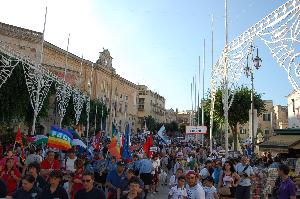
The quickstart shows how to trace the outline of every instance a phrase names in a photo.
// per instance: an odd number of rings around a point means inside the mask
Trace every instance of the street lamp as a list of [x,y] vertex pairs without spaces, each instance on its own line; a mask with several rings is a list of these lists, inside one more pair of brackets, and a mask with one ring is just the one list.
[[257,70],[261,67],[261,63],[262,61],[258,54],[258,49],[256,46],[257,54],[255,58],[253,58],[252,52],[253,46],[251,46],[251,50],[250,53],[252,54],[252,58],[253,64],[250,69],[248,62],[248,54],[247,57],[247,63],[245,68],[245,72],[248,79],[249,75],[251,78],[251,87],[252,85],[251,94],[251,124],[252,142],[252,152],[254,155],[255,148],[254,123],[254,66]]
[[254,67],[258,70],[261,66],[261,64],[260,64],[262,61],[260,57],[258,55],[258,48],[256,48],[257,50],[257,54],[255,58],[253,60]]

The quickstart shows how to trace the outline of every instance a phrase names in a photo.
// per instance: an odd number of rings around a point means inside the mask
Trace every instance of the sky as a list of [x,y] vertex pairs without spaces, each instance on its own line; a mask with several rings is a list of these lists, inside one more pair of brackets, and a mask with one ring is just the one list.
[[[41,32],[43,31],[45,9],[46,5],[48,9],[45,38],[49,42],[64,49],[67,48],[68,33],[70,36],[70,42],[69,51],[72,53],[95,62],[103,48],[108,48],[113,58],[113,66],[119,74],[134,83],[146,85],[152,90],[158,93],[166,98],[166,108],[170,108],[182,110],[191,109],[191,101],[190,86],[194,75],[198,73],[198,55],[203,61],[203,40],[206,39],[206,64],[204,89],[206,93],[210,86],[211,62],[211,18],[213,14],[215,23],[214,49],[214,62],[218,59],[225,44],[224,27],[224,0],[103,0],[1,0],[0,22],[22,27]],[[264,93],[263,98],[273,100],[275,104],[287,105],[286,97],[292,90],[285,71],[277,64],[264,44],[259,41],[255,43],[259,48],[260,56],[263,60],[261,69],[255,72],[255,87],[258,93]],[[229,30],[229,42],[233,39],[286,1],[287,0],[228,0]],[[251,81],[243,77],[240,83],[249,86]]]

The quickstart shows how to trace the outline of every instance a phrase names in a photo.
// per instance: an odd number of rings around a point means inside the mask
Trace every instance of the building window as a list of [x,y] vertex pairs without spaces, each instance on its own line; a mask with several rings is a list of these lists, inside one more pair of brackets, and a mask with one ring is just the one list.
[[293,111],[295,114],[295,102],[293,98],[292,100],[292,105]]
[[139,98],[139,104],[144,104],[145,98]]
[[123,96],[122,97],[122,93],[120,96],[121,100]]
[[271,119],[271,114],[269,113],[264,113],[263,116],[263,121],[270,121]]
[[144,111],[144,105],[139,105],[138,110],[140,111]]
[[128,100],[128,96],[126,94],[125,99],[126,100]]
[[264,135],[269,135],[270,131],[269,129],[265,129],[264,131]]
[[247,130],[242,127],[240,127],[240,134],[246,134],[247,132]]
[[128,106],[129,105],[125,104],[125,112],[129,111],[128,110]]
[[122,104],[120,102],[119,107],[119,112],[122,112]]

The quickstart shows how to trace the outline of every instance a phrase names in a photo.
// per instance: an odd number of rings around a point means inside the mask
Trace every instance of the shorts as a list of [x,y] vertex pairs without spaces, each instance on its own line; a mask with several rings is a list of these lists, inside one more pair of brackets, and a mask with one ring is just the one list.
[[141,179],[144,183],[144,185],[151,185],[152,183],[152,174],[150,173],[144,173],[140,174],[140,177]]

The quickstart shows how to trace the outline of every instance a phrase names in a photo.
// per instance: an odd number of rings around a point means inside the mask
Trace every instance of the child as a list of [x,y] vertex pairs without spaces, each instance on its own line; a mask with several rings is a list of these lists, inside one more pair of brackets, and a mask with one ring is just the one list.
[[219,199],[218,194],[217,196],[217,191],[215,187],[213,185],[214,182],[213,177],[209,176],[204,179],[204,187],[205,195],[205,199]]
[[178,184],[176,186],[172,187],[169,193],[168,198],[169,199],[187,199],[187,192],[185,186],[185,176],[179,176],[178,179]]

